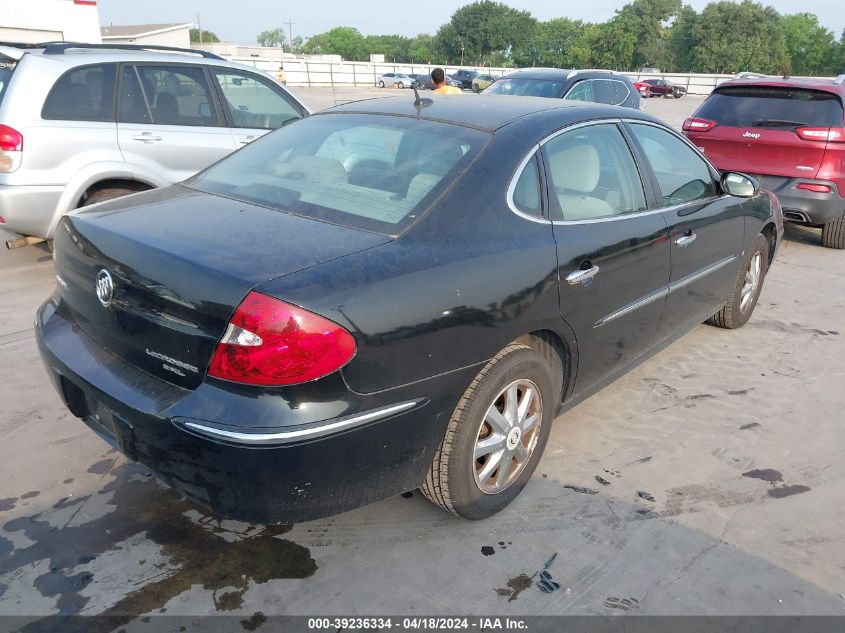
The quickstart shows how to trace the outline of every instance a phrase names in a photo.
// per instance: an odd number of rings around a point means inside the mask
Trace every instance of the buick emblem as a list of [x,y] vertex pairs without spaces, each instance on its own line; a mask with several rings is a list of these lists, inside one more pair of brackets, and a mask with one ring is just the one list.
[[109,272],[105,269],[101,269],[96,276],[96,293],[99,301],[104,307],[108,307],[112,302],[114,291],[114,282]]

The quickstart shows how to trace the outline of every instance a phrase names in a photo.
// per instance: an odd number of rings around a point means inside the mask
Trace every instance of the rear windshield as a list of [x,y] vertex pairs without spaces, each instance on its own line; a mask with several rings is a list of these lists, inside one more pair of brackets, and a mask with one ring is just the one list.
[[563,90],[564,82],[541,79],[515,78],[502,78],[495,82],[485,90],[485,94],[551,97],[560,97]]
[[489,134],[470,128],[407,117],[353,114],[328,114],[308,117],[271,133],[211,167],[189,181],[188,185],[199,190],[315,219],[391,235],[396,235],[413,222],[464,170],[488,142]]
[[752,87],[727,87],[718,90],[708,98],[697,113],[696,117],[712,120],[719,125],[737,127],[770,127],[803,125],[817,127],[843,126],[843,106],[836,95],[828,92],[799,88],[787,88],[754,86]]
[[0,57],[0,103],[2,103],[3,98],[15,67],[16,62],[5,61]]

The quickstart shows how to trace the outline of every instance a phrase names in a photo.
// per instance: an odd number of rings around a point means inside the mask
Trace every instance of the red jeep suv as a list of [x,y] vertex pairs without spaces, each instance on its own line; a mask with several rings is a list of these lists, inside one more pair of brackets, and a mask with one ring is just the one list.
[[833,80],[814,79],[810,80],[740,75],[719,85],[683,126],[684,134],[703,151],[718,169],[752,174],[760,183],[761,187],[774,192],[780,200],[785,218],[790,221],[822,229],[822,245],[845,250],[845,115],[842,110],[845,99],[845,74]]

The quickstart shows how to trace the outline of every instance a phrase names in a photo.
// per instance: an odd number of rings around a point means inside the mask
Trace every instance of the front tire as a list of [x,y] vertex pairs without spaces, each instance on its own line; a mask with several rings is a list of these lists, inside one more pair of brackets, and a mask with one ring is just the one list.
[[829,248],[840,249],[845,249],[845,211],[840,217],[823,225],[822,230],[822,245]]
[[99,189],[88,196],[80,206],[88,206],[109,200],[121,197],[138,192],[138,189],[132,189],[121,187],[109,187],[107,188]]
[[555,409],[558,403],[561,385],[555,385],[555,375],[544,357],[532,348],[518,343],[513,343],[501,351],[485,366],[465,392],[451,418],[444,438],[436,453],[421,490],[427,498],[444,509],[465,519],[476,520],[486,518],[503,509],[515,499],[533,474],[547,442]]
[[378,87],[380,88],[384,88],[385,86],[384,80],[383,82],[381,79],[378,83]]
[[769,247],[768,240],[762,235],[758,234],[750,254],[745,263],[740,270],[730,297],[721,310],[707,320],[708,324],[727,329],[735,329],[744,325],[750,318],[756,306],[764,281],[768,267]]

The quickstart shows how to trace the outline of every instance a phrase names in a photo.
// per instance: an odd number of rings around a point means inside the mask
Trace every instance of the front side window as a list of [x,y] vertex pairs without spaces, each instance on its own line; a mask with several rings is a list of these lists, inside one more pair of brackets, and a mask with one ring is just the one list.
[[625,139],[616,125],[609,123],[586,126],[559,135],[544,145],[551,202],[557,202],[557,213],[561,213],[564,220],[584,220],[605,218],[642,211],[647,208],[641,179],[633,157]]
[[413,223],[444,189],[457,179],[488,142],[489,134],[474,129],[437,122],[384,115],[328,114],[307,117],[261,138],[188,181],[189,186],[211,193],[294,214],[389,235],[396,235]]
[[252,75],[225,70],[215,70],[214,75],[223,93],[224,102],[229,109],[235,126],[243,128],[275,129],[295,119],[301,118],[301,111],[292,103],[271,87],[270,82]]
[[572,100],[595,102],[596,98],[594,84],[594,80],[585,80],[575,84],[565,96],[564,98]]
[[114,90],[116,69],[116,64],[102,64],[78,68],[63,75],[55,84],[46,100],[42,113],[43,119],[85,121],[113,121]]
[[[121,89],[121,99],[127,103],[121,103],[120,111],[124,121],[131,122],[148,122],[163,125],[198,126],[216,126],[220,123],[212,103],[211,94],[203,68],[198,66],[139,66],[133,67],[124,67],[123,82]],[[133,72],[137,72],[135,79],[131,76]],[[145,113],[142,108],[142,102],[147,111]]]
[[668,206],[690,202],[716,195],[716,188],[708,165],[690,146],[670,132],[650,125],[630,124],[631,129],[651,166],[656,178],[664,205]]

